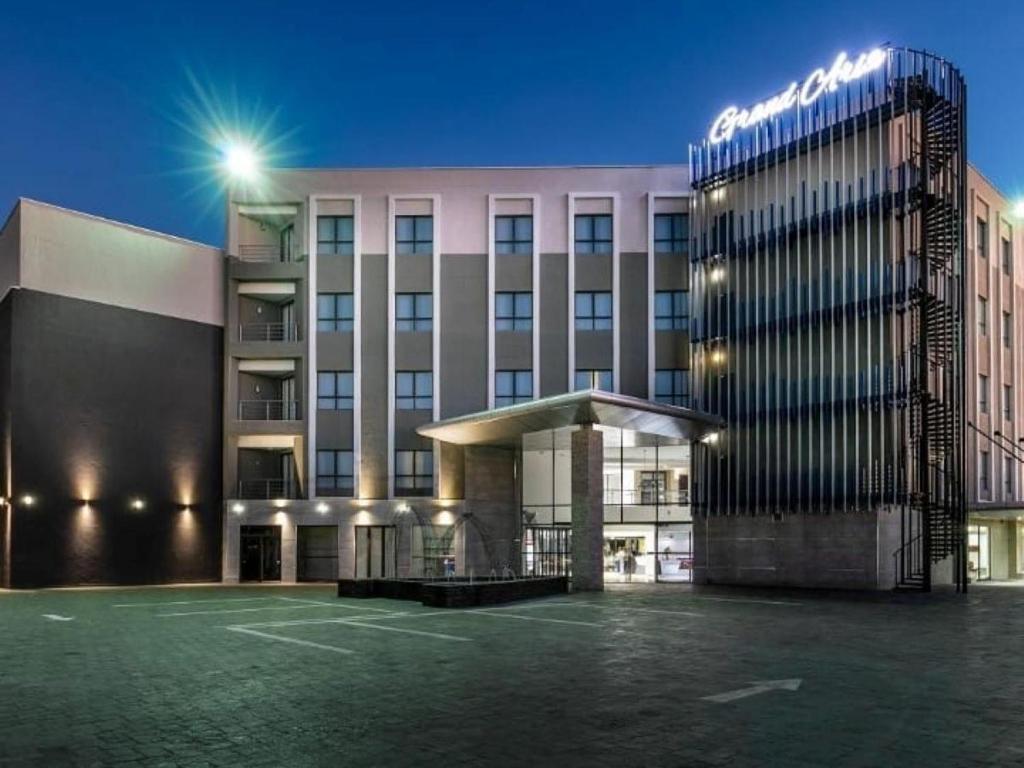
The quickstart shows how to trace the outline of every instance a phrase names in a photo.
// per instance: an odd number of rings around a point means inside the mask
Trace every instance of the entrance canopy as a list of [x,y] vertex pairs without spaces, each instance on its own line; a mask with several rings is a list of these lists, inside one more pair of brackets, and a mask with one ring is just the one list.
[[686,408],[658,403],[639,398],[597,390],[585,390],[534,400],[524,403],[438,421],[419,427],[416,432],[425,437],[459,445],[494,445],[517,446],[525,434],[585,424],[624,429],[682,441],[699,440],[722,428],[725,423],[716,417]]

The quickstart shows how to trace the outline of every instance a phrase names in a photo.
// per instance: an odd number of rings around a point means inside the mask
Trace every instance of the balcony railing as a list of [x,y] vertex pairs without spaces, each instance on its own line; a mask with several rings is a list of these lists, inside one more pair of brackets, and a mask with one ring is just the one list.
[[300,402],[292,400],[240,400],[238,404],[237,418],[241,421],[294,421],[300,419]]
[[282,248],[280,244],[240,244],[238,247],[238,258],[243,261],[258,262],[291,262],[296,260],[292,254],[282,252]]
[[252,323],[238,325],[238,340],[242,342],[290,342],[298,340],[298,323],[268,322],[270,323]]
[[296,486],[293,480],[281,478],[273,478],[271,479],[252,479],[240,480],[238,484],[238,499],[290,499],[296,498]]
[[686,505],[690,503],[689,491],[661,490],[636,490],[630,489],[622,490],[606,489],[604,493],[604,504],[635,506],[672,505]]

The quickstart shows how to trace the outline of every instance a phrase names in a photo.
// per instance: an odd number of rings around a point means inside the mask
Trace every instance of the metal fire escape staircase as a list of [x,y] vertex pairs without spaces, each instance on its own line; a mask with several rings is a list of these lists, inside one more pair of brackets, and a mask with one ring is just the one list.
[[923,82],[910,83],[921,113],[921,134],[911,161],[922,170],[909,197],[907,213],[920,227],[919,247],[911,251],[920,266],[918,283],[911,289],[909,366],[910,380],[907,484],[901,531],[901,546],[894,554],[897,589],[930,590],[932,566],[952,557],[958,582],[960,572],[955,559],[964,557],[963,374],[962,223],[957,207],[962,174],[958,152],[961,118],[959,108]]

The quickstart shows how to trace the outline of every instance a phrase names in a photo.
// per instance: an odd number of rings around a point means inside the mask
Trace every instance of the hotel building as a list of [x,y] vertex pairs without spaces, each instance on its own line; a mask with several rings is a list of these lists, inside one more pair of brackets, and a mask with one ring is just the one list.
[[940,58],[904,49],[884,49],[823,68],[754,108],[726,110],[684,166],[267,170],[254,182],[228,189],[226,242],[223,251],[22,200],[0,235],[0,364],[4,462],[0,466],[0,571],[7,586],[215,580],[288,582],[353,577],[571,574],[575,588],[594,589],[608,582],[678,581],[886,589],[1019,576],[1023,560],[1017,520],[1022,449],[1015,349],[1022,289],[1020,226],[997,191],[965,162],[965,86],[956,68]]

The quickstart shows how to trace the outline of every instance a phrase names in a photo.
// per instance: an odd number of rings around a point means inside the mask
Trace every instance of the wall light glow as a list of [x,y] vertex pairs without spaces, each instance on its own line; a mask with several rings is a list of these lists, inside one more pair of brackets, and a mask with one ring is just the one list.
[[725,275],[725,271],[723,267],[714,267],[710,272],[709,277],[710,281],[714,283],[719,282],[724,279]]
[[278,509],[284,509],[287,505],[287,501],[283,499],[275,499],[272,503],[273,506]]
[[316,512],[323,514],[328,512],[330,508],[327,504],[323,502],[319,502],[316,506]]
[[140,498],[134,498],[130,503],[130,508],[136,511],[142,511],[145,507],[145,502]]
[[20,502],[23,506],[30,507],[34,506],[36,503],[36,499],[33,495],[29,494],[25,494],[21,497]]
[[701,442],[705,444],[712,445],[717,444],[719,439],[719,432],[711,432],[702,438]]
[[234,503],[231,508],[235,514],[241,514],[245,512],[245,508],[244,504],[238,503]]

